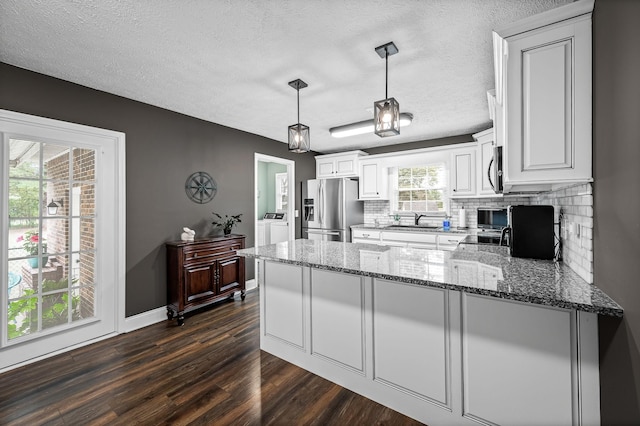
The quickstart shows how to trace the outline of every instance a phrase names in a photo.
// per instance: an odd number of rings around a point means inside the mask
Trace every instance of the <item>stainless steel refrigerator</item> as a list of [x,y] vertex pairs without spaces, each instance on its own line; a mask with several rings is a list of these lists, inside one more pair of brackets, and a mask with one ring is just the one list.
[[302,238],[330,241],[338,241],[351,242],[351,225],[363,223],[364,209],[362,201],[358,201],[358,180],[342,178],[340,179],[315,179],[302,182]]

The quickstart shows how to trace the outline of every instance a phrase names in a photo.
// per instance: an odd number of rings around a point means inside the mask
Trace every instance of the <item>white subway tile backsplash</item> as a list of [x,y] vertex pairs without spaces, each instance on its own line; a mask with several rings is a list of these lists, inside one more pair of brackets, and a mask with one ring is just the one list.
[[553,205],[558,213],[562,211],[564,217],[562,225],[565,229],[571,222],[580,226],[580,237],[569,233],[567,239],[564,235],[568,235],[563,231],[561,238],[563,246],[563,260],[568,266],[589,283],[593,283],[593,193],[592,184],[588,183],[541,194],[535,197],[534,204]]
[[[565,239],[564,231],[560,237],[563,247],[563,262],[589,283],[593,283],[593,190],[591,182],[540,194],[533,197],[494,197],[486,198],[450,199],[451,227],[457,227],[459,223],[459,210],[463,205],[466,212],[466,223],[468,228],[473,231],[477,229],[477,209],[482,206],[501,207],[506,207],[510,205],[554,205],[557,223],[561,210],[564,217],[562,225],[564,229],[570,222],[580,225],[580,238],[574,234]],[[364,201],[364,220],[366,224],[374,224],[377,219],[380,224],[386,224],[391,222],[390,211],[390,201]],[[420,223],[434,225],[440,225],[443,219],[423,218]],[[402,224],[413,224],[413,215],[400,218]]]

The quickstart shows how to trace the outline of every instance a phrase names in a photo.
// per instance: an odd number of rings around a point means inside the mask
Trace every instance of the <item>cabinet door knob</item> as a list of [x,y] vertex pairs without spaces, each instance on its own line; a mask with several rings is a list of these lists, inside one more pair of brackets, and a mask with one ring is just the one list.
[[198,253],[194,253],[194,258],[198,257]]

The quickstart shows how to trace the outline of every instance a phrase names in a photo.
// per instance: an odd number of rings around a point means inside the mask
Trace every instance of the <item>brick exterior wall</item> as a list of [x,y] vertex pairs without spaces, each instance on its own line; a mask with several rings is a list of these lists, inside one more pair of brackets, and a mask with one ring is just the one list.
[[[95,150],[72,148],[71,157],[73,158],[72,181],[69,180],[69,152],[59,155],[45,163],[45,176],[47,180],[46,195],[47,205],[52,199],[56,201],[63,200],[62,206],[58,208],[58,215],[67,216],[72,208],[73,189],[80,188],[79,209],[80,218],[75,217],[72,221],[79,221],[80,236],[79,271],[78,281],[73,283],[74,286],[87,286],[74,293],[80,297],[80,303],[81,317],[90,317],[94,315],[95,253],[95,222],[93,218],[95,214]],[[62,255],[70,252],[69,240],[72,224],[68,218],[48,219],[46,232],[47,250],[63,269],[63,276],[68,277],[71,271],[74,256]]]

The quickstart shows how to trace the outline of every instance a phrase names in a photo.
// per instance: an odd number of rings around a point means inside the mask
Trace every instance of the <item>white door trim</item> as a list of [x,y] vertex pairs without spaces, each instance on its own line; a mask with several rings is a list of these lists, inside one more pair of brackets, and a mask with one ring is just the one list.
[[[124,133],[56,120],[0,109],[0,129],[10,134],[28,127],[30,135],[47,139],[54,139],[65,140],[71,135],[79,140],[90,141],[110,144],[112,159],[112,164],[115,181],[111,183],[116,196],[112,203],[111,218],[108,226],[115,236],[112,246],[108,247],[112,265],[103,265],[113,269],[113,282],[114,296],[113,317],[115,321],[115,331],[104,336],[110,336],[123,332],[126,328],[125,320],[126,254],[126,216],[125,137]],[[3,237],[0,241],[0,273],[5,281],[7,274],[5,268],[7,261],[7,242]],[[5,196],[0,206],[0,225],[4,230],[8,226],[7,201]],[[6,152],[4,145],[0,151],[0,171],[4,182],[7,182],[8,172],[5,166],[9,161],[5,158]],[[2,370],[12,369],[20,365],[57,354],[57,351],[19,364],[10,365]],[[0,295],[0,303],[7,306],[7,296],[4,291]],[[7,191],[6,183],[3,183],[2,192]],[[83,345],[90,340],[78,344]]]
[[289,240],[295,240],[295,206],[296,201],[295,196],[296,192],[295,179],[295,161],[259,153],[254,154],[254,210],[254,242],[257,243],[258,239],[258,229],[257,225],[258,215],[258,205],[257,201],[258,193],[258,166],[259,162],[271,162],[281,164],[287,166],[287,171],[290,191],[289,196],[289,202],[287,212],[287,219],[291,225],[288,228],[289,236]]

